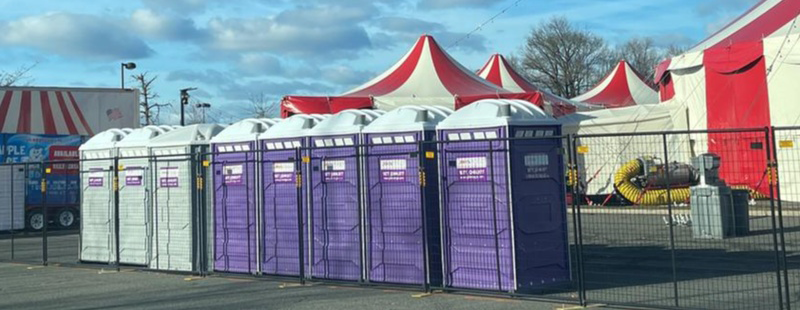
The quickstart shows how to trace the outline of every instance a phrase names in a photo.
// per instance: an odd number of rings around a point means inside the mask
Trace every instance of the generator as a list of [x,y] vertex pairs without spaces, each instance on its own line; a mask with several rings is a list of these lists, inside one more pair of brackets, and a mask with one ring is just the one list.
[[733,190],[719,177],[720,157],[715,154],[707,153],[694,158],[692,162],[697,171],[699,178],[697,185],[690,187],[690,195],[693,238],[710,239],[718,239],[746,235],[749,231],[748,201],[747,196],[738,191],[736,196]]

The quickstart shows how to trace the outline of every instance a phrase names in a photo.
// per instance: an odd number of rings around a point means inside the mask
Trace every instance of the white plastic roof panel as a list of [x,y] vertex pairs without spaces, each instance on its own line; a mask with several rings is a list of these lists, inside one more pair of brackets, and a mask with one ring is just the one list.
[[79,150],[83,151],[86,150],[101,150],[113,148],[115,147],[117,143],[127,136],[128,134],[132,132],[133,129],[125,128],[123,129],[109,129],[97,134],[80,146]]
[[279,122],[278,120],[270,119],[256,119],[250,118],[235,123],[227,127],[209,141],[212,143],[221,143],[244,142],[256,141],[260,135]]
[[165,133],[173,130],[173,126],[146,126],[141,128],[134,130],[120,141],[116,145],[116,147],[143,147],[148,145],[151,140]]
[[330,114],[296,114],[277,123],[268,130],[258,137],[261,139],[270,139],[291,138],[307,136],[310,132],[317,124],[331,116]]
[[488,99],[478,101],[460,109],[448,117],[437,126],[437,129],[451,129],[474,128],[515,125],[556,125],[560,123],[554,119],[538,107],[528,101],[507,99]]
[[349,109],[340,112],[322,121],[309,132],[309,135],[316,136],[321,136],[360,133],[362,129],[368,125],[377,118],[385,113],[384,111],[374,110],[364,110]]
[[364,128],[363,132],[368,133],[405,132],[413,131],[434,130],[436,125],[453,113],[453,110],[440,106],[401,106],[381,116]]
[[174,146],[197,145],[209,144],[211,139],[222,131],[226,127],[216,124],[197,124],[179,128],[164,134],[152,140],[149,146],[152,147]]

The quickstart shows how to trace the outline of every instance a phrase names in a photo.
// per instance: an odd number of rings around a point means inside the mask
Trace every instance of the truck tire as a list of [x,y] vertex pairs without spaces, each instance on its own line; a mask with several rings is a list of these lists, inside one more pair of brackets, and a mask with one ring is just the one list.
[[77,217],[76,213],[73,209],[69,208],[65,208],[58,212],[56,219],[56,222],[60,228],[65,229],[71,228],[75,225]]
[[29,212],[26,218],[26,226],[28,230],[35,231],[39,231],[43,229],[46,222],[44,218],[44,214],[39,210]]

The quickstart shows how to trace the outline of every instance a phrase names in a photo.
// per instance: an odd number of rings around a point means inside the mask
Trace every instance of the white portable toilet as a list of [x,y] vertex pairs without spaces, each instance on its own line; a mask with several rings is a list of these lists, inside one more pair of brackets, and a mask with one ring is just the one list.
[[203,191],[196,178],[201,172],[203,155],[209,151],[210,140],[225,128],[215,124],[198,124],[175,129],[152,140],[149,145],[153,181],[153,230],[151,246],[150,268],[160,270],[191,271],[204,271],[208,266],[208,251],[210,239],[208,232],[209,219],[206,208],[207,197],[202,195]]
[[151,215],[152,206],[151,202],[152,196],[152,171],[147,147],[151,140],[165,133],[173,130],[174,126],[147,126],[135,130],[122,139],[117,145],[119,157],[119,208],[120,216],[119,221],[120,263],[125,264],[148,266],[150,257]]
[[[305,207],[308,200],[308,177],[300,179],[302,185],[298,188],[296,178],[297,172],[298,150],[301,156],[307,156],[309,146],[308,137],[311,129],[331,115],[307,114],[297,114],[283,120],[258,137],[262,152],[260,161],[263,193],[261,245],[261,273],[269,275],[296,276],[300,275],[300,259],[301,251],[297,216],[299,207],[303,210],[301,216],[303,231],[307,231],[307,215]],[[304,274],[309,275],[308,259],[309,255],[308,244],[308,233],[303,233],[304,238],[302,251],[304,264]],[[300,165],[302,175],[308,175],[307,165]]]
[[362,155],[364,164],[363,175],[365,192],[364,196],[366,215],[365,231],[367,279],[371,282],[391,283],[428,286],[440,286],[442,281],[440,246],[438,183],[437,163],[433,155],[437,149],[435,133],[436,125],[454,112],[450,109],[437,106],[402,106],[388,112],[368,125],[363,131],[365,146]]
[[94,262],[107,263],[116,262],[114,230],[114,197],[112,185],[114,166],[114,158],[118,154],[116,144],[131,132],[131,129],[109,129],[96,135],[90,139],[79,148],[81,162],[80,166],[81,182],[81,227],[80,260],[86,262]]
[[245,119],[229,126],[210,140],[213,152],[211,190],[214,195],[213,204],[214,234],[213,259],[214,271],[254,274],[258,272],[258,239],[260,195],[257,190],[259,178],[257,161],[259,157],[258,148],[258,137],[279,121],[275,119]]
[[352,281],[363,281],[364,273],[363,266],[364,254],[362,217],[363,213],[362,199],[363,187],[361,172],[360,146],[362,142],[361,130],[385,112],[374,110],[344,110],[321,122],[310,131],[310,142],[313,147],[310,151],[309,191],[311,192],[309,204],[310,230],[312,243],[310,254],[310,265],[312,278]]

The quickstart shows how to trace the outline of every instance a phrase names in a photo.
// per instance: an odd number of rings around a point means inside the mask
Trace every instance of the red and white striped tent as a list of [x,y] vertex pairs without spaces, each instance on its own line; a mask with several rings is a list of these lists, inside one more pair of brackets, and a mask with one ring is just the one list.
[[[800,123],[800,110],[797,105],[800,98],[800,48],[796,47],[800,39],[798,16],[800,12],[800,0],[762,0],[741,16],[682,55],[667,60],[659,66],[655,77],[659,85],[661,101],[674,101],[681,105],[689,118],[687,127],[694,130],[744,128],[762,128],[766,126],[792,126]],[[751,185],[765,191],[767,162],[765,151],[752,146],[765,145],[764,134],[756,134],[747,139],[731,134],[709,134],[698,137],[693,150],[697,154],[708,151],[720,154],[723,158],[720,174],[731,184]],[[781,187],[786,186],[800,185],[800,180],[789,180],[784,173],[781,177]],[[792,147],[777,152],[791,151]],[[742,163],[747,163],[747,167],[742,167]]]
[[38,87],[5,87],[0,89],[0,132],[7,133],[92,136],[96,132],[118,127],[138,127],[138,92],[129,90],[111,89],[48,88]]
[[[333,97],[320,97],[286,96],[282,102],[282,116],[300,113],[335,113],[344,108],[363,108],[371,106],[377,109],[388,110],[405,105],[439,105],[453,108],[456,98],[462,96],[493,95],[511,92],[496,86],[463,67],[439,46],[432,36],[422,35],[407,54],[388,70],[370,81],[339,96],[340,100]],[[336,99],[343,103],[337,105]]]
[[540,88],[534,85],[521,76],[508,62],[502,54],[493,54],[484,66],[477,74],[495,85],[516,93],[540,94],[542,99],[542,103],[537,105],[543,106],[544,110],[555,117],[572,113],[576,111],[584,111],[591,110],[593,107],[558,96]]
[[607,108],[614,108],[645,104],[653,104],[659,102],[658,93],[646,83],[644,78],[637,72],[625,61],[621,60],[604,79],[601,80],[595,87],[581,95],[571,99],[572,100],[589,104],[601,106]]

